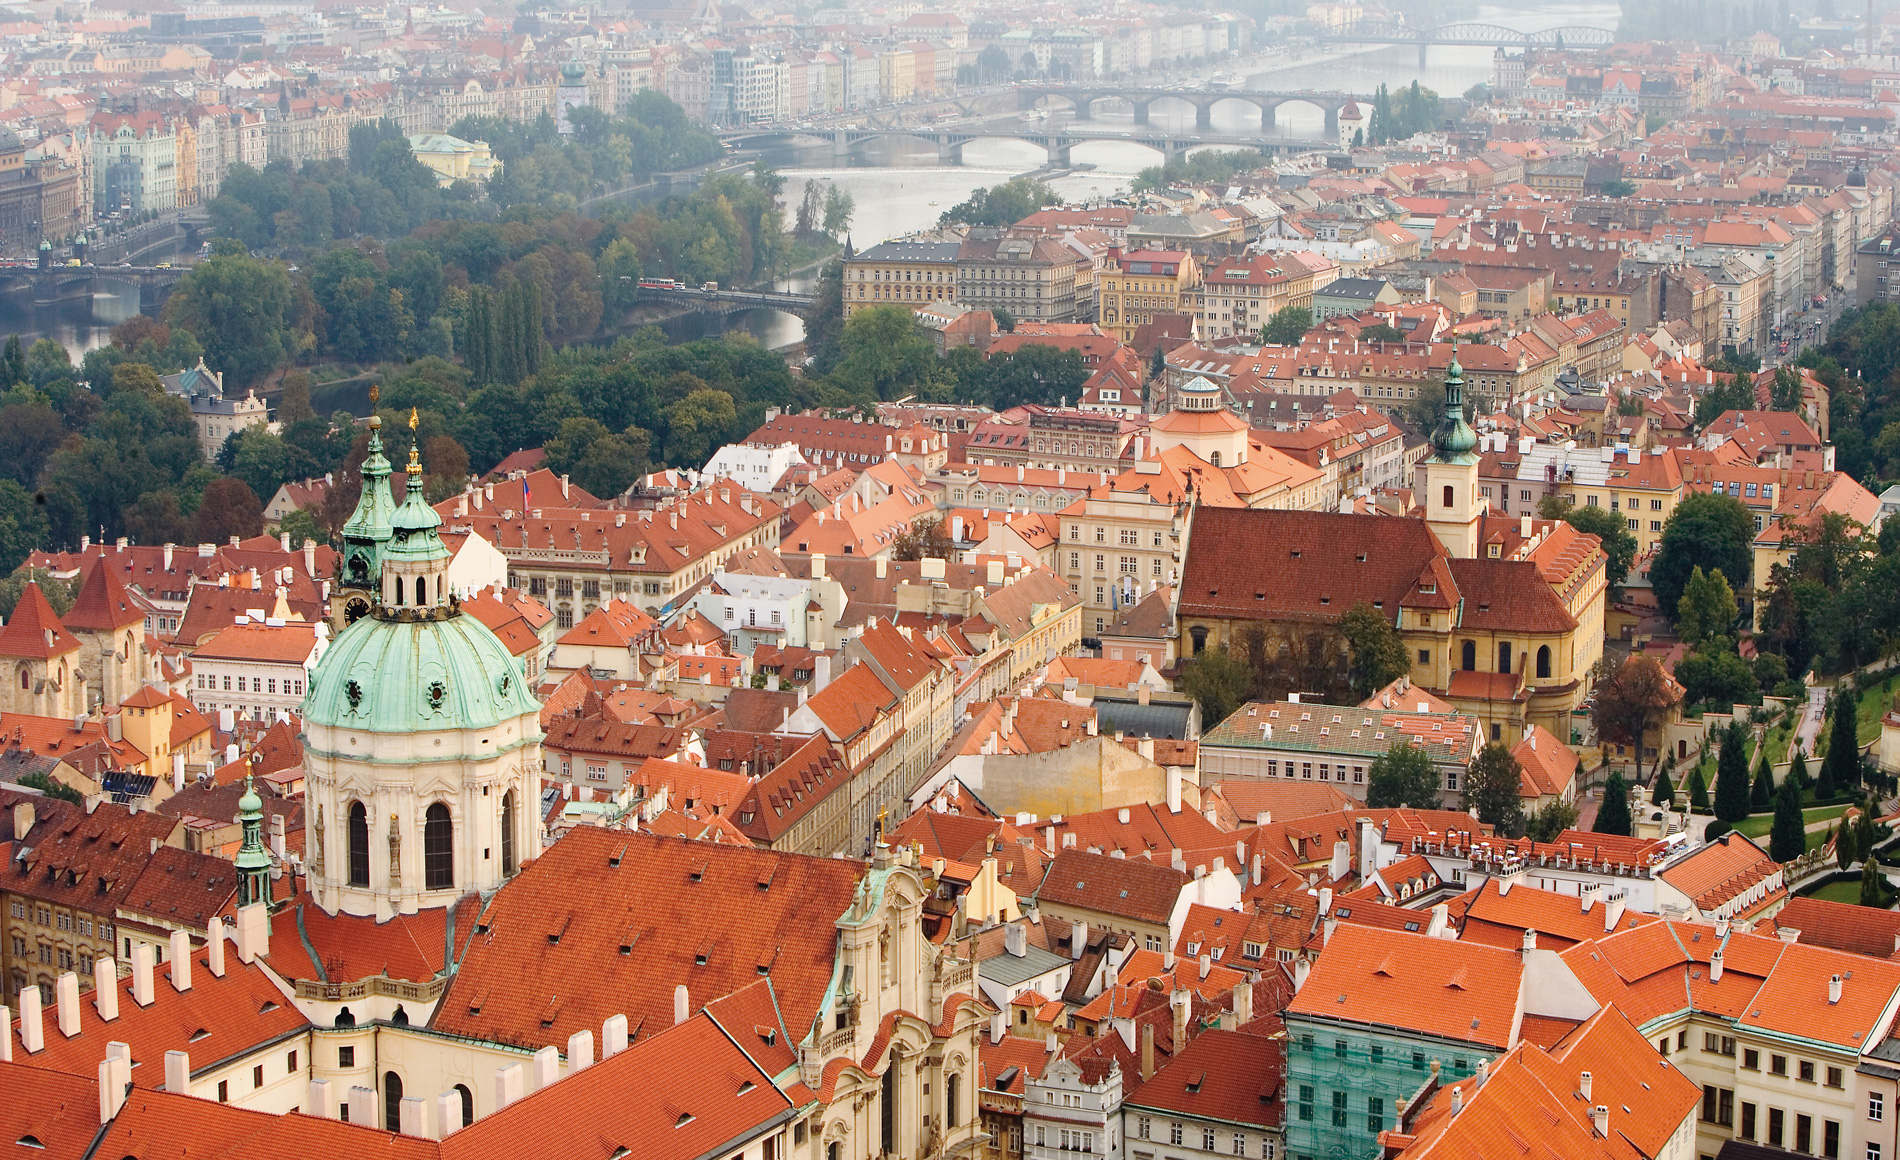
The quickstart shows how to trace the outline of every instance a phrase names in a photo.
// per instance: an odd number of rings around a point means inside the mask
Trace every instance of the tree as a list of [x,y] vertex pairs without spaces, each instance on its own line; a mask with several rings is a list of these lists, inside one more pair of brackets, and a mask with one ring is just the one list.
[[857,310],[844,323],[841,338],[842,357],[830,377],[832,384],[852,396],[870,402],[891,401],[941,381],[944,371],[931,340],[920,333],[914,314],[905,306],[893,304]]
[[1653,789],[1652,800],[1656,805],[1668,808],[1673,808],[1673,802],[1674,788],[1668,770],[1664,768],[1658,772]]
[[47,544],[50,533],[48,518],[41,505],[35,503],[33,496],[12,479],[0,479],[0,572],[9,573],[24,563],[32,551]]
[[1765,742],[1760,748],[1757,765],[1757,769],[1751,795],[1751,810],[1757,812],[1766,810],[1772,803],[1775,787],[1772,769]]
[[188,329],[203,345],[206,364],[227,376],[226,390],[250,386],[286,359],[296,344],[290,328],[293,298],[290,278],[283,265],[244,256],[216,256],[196,265],[177,284],[166,306],[166,320],[173,326]]
[[422,457],[427,474],[425,490],[431,502],[438,502],[462,491],[469,482],[470,464],[467,452],[452,436],[436,435],[428,438],[423,444]]
[[1633,824],[1627,787],[1620,773],[1612,772],[1606,781],[1601,802],[1593,828],[1593,832],[1617,835],[1630,836]]
[[966,224],[976,226],[1009,226],[1047,206],[1057,204],[1061,199],[1048,185],[1029,178],[1015,178],[1005,183],[985,189],[979,188],[965,201],[944,212],[940,218],[940,225]]
[[1403,343],[1406,338],[1404,332],[1389,324],[1380,323],[1362,328],[1358,337],[1362,342]]
[[127,535],[136,543],[143,545],[192,542],[193,537],[193,522],[182,510],[176,492],[169,487],[143,494],[125,513],[124,525]]
[[1631,534],[1622,518],[1604,508],[1585,505],[1580,507],[1560,502],[1561,498],[1554,495],[1546,498],[1559,500],[1547,510],[1540,504],[1540,514],[1547,518],[1561,519],[1579,531],[1597,536],[1608,559],[1606,577],[1610,587],[1620,589],[1634,561],[1638,548],[1637,539]]
[[1722,710],[1739,703],[1751,703],[1758,698],[1759,684],[1750,665],[1724,640],[1717,651],[1696,651],[1683,658],[1676,666],[1675,677],[1683,687],[1685,702],[1692,704],[1707,703]]
[[1737,497],[1698,492],[1684,498],[1668,521],[1649,573],[1659,608],[1672,617],[1679,615],[1679,604],[1694,569],[1699,565],[1710,571],[1719,569],[1731,584],[1747,585],[1751,572],[1751,545],[1754,537],[1753,516]]
[[893,537],[891,549],[892,559],[903,561],[912,561],[926,558],[947,559],[954,546],[941,518],[932,517],[915,521]]
[[22,567],[0,581],[0,617],[11,617],[27,583],[36,583],[57,615],[64,616],[73,606],[82,579],[77,575],[67,581],[58,580],[47,569]]
[[241,479],[222,477],[208,483],[195,517],[194,530],[197,542],[222,542],[233,536],[247,538],[261,534],[263,522],[262,505],[253,491]]
[[310,401],[311,377],[307,371],[293,370],[283,376],[277,415],[278,420],[285,428],[305,420],[317,418]]
[[1775,810],[1770,833],[1770,855],[1776,862],[1787,863],[1801,856],[1806,850],[1805,826],[1800,793],[1790,782],[1784,782],[1776,797]]
[[1191,659],[1185,666],[1180,682],[1181,690],[1194,698],[1200,707],[1204,729],[1227,718],[1237,709],[1251,688],[1252,673],[1244,658],[1236,655],[1223,644],[1215,648],[1205,650]]
[[835,184],[831,184],[826,191],[822,215],[822,232],[836,239],[846,231],[855,212],[855,201],[853,195]]
[[1700,813],[1709,810],[1709,798],[1706,782],[1701,767],[1697,766],[1692,772],[1689,788],[1689,804],[1691,811]]
[[1722,571],[1718,568],[1706,572],[1699,566],[1694,566],[1677,603],[1677,628],[1679,638],[1693,649],[1705,647],[1726,649],[1740,612],[1733,591]]
[[1522,832],[1525,820],[1519,804],[1523,776],[1521,765],[1508,746],[1499,740],[1483,746],[1468,768],[1461,802],[1467,810],[1475,809],[1480,822],[1494,827],[1502,836],[1519,836]]
[[1743,820],[1750,812],[1749,802],[1751,786],[1746,756],[1749,727],[1737,718],[1723,732],[1717,763],[1716,816],[1731,823]]
[[667,431],[666,452],[668,461],[677,464],[704,464],[714,448],[721,444],[736,420],[736,410],[732,396],[727,391],[702,388],[693,391],[664,410]]
[[1296,306],[1285,306],[1276,311],[1262,327],[1262,342],[1270,345],[1297,346],[1315,323],[1310,309]]
[[1530,813],[1525,820],[1525,836],[1536,842],[1548,843],[1556,840],[1561,833],[1575,828],[1579,819],[1578,807],[1574,803],[1560,799],[1554,799],[1546,805]]
[[1604,182],[1601,187],[1601,192],[1604,197],[1611,198],[1624,198],[1633,194],[1637,188],[1634,183],[1626,179],[1618,177]]
[[18,779],[20,785],[39,790],[47,796],[79,806],[83,806],[85,801],[84,796],[76,789],[55,780],[48,774],[42,771],[34,770],[23,775]]
[[1016,328],[1016,320],[1010,312],[1000,307],[996,307],[991,310],[994,323],[998,331],[1004,333],[1013,333]]
[[1849,789],[1860,784],[1860,759],[1857,732],[1857,701],[1851,682],[1844,681],[1836,694],[1827,755],[1824,761],[1823,778],[1838,789]]
[[1770,411],[1798,412],[1802,406],[1804,385],[1801,373],[1793,367],[1785,365],[1777,367],[1770,389]]
[[1798,792],[1805,793],[1811,784],[1811,779],[1808,771],[1805,750],[1797,746],[1792,760],[1789,774],[1783,780],[1783,785],[1792,782],[1796,785]]
[[1863,861],[1863,865],[1859,905],[1883,910],[1886,906],[1882,881],[1883,876],[1878,869],[1878,863],[1872,856],[1866,856]]
[[1608,655],[1597,663],[1595,676],[1596,698],[1593,717],[1599,737],[1632,747],[1640,774],[1643,741],[1651,729],[1657,727],[1679,698],[1674,685],[1654,658],[1638,655],[1618,661]]
[[1365,601],[1361,601],[1341,616],[1337,626],[1347,641],[1349,656],[1349,676],[1354,696],[1361,701],[1380,688],[1411,672],[1410,650],[1391,621]]
[[1428,752],[1408,742],[1399,742],[1373,760],[1368,768],[1367,805],[1373,808],[1408,806],[1415,808],[1437,808],[1440,803],[1440,777]]

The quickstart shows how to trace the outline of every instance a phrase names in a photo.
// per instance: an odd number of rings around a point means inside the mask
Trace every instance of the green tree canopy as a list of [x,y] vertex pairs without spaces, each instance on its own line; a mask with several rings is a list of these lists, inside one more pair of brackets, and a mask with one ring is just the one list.
[[1349,676],[1354,696],[1362,701],[1378,689],[1411,672],[1410,650],[1391,621],[1367,602],[1361,600],[1340,617],[1338,626],[1348,645],[1349,657]]
[[1493,741],[1484,746],[1468,766],[1463,792],[1463,805],[1468,810],[1475,809],[1480,822],[1492,826],[1503,836],[1521,836],[1525,821],[1519,804],[1523,769],[1509,747],[1500,741]]
[[1224,644],[1205,650],[1186,663],[1180,681],[1181,690],[1194,698],[1200,707],[1204,731],[1224,720],[1238,708],[1252,684],[1252,672],[1245,660],[1232,652]]
[[1592,832],[1630,836],[1632,829],[1632,815],[1627,786],[1620,773],[1612,772],[1606,781],[1602,798]]
[[1415,808],[1437,808],[1440,803],[1440,777],[1430,756],[1423,748],[1402,741],[1374,759],[1368,768],[1367,805],[1373,808],[1408,806]]
[[1270,345],[1297,346],[1314,324],[1312,311],[1306,307],[1286,306],[1276,311],[1263,326],[1261,334],[1263,342]]
[[1805,826],[1800,793],[1791,782],[1784,782],[1776,796],[1774,813],[1770,833],[1770,856],[1777,862],[1785,863],[1801,856],[1806,850]]
[[179,281],[166,305],[166,321],[201,337],[208,366],[227,376],[226,389],[239,389],[255,384],[269,371],[281,364],[296,347],[291,328],[293,294],[289,277],[283,265],[245,256],[214,257],[197,265]]
[[1684,498],[1666,523],[1660,545],[1650,568],[1650,578],[1659,608],[1672,617],[1678,615],[1680,602],[1693,572],[1699,565],[1710,571],[1720,570],[1730,583],[1747,583],[1751,573],[1751,547],[1754,536],[1753,517],[1738,498],[1697,491]]
[[1750,809],[1750,782],[1746,751],[1748,727],[1738,719],[1732,722],[1723,733],[1718,757],[1715,813],[1718,818],[1734,823],[1748,816]]

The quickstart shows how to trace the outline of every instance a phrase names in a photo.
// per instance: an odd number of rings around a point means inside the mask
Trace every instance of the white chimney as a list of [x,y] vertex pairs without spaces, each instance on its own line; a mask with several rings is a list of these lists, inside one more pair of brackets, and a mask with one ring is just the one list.
[[1086,922],[1077,920],[1073,925],[1071,939],[1071,959],[1076,960],[1080,958],[1086,949],[1088,938],[1088,928]]
[[335,1119],[332,1112],[333,1104],[330,1095],[330,1081],[322,1079],[312,1079],[309,1084],[308,1106],[312,1109],[311,1114],[320,1118]]
[[574,1032],[569,1038],[567,1048],[567,1057],[570,1073],[584,1069],[594,1061],[594,1034],[590,1029]]
[[190,940],[187,931],[175,930],[170,933],[170,945],[169,949],[171,982],[175,990],[182,993],[191,989],[192,985]]
[[[33,985],[22,989],[20,996],[20,1026],[19,1033],[23,1050],[30,1055],[44,1048],[39,986]],[[10,1052],[10,1036],[0,1033],[0,1043],[6,1043]]]
[[684,984],[678,984],[674,989],[673,996],[674,1018],[674,1024],[677,1025],[685,1022],[689,1016],[690,1012],[688,990]]
[[100,956],[94,962],[94,981],[95,1007],[102,1021],[110,1022],[118,1019],[118,1003],[119,995],[115,960],[109,956]]
[[61,1034],[68,1039],[78,1036],[82,1027],[78,977],[74,972],[67,971],[58,976],[55,983],[56,1020]]
[[1537,933],[1535,930],[1527,929],[1522,933],[1522,951],[1526,953],[1533,951],[1537,948]]
[[1828,1001],[1830,1005],[1838,1004],[1842,998],[1843,976],[1839,974],[1835,974],[1830,977],[1828,988]]
[[1723,974],[1724,952],[1719,946],[1712,951],[1709,968],[1709,980],[1711,984],[1719,983]]
[[1198,967],[1198,977],[1203,980],[1207,978],[1211,971],[1212,962],[1211,954],[1204,952],[1199,956]]
[[414,1137],[423,1137],[427,1135],[425,1127],[424,1102],[420,1097],[404,1097],[399,1101],[398,1114],[398,1129],[401,1135]]
[[460,1092],[452,1090],[440,1093],[435,1098],[435,1139],[444,1139],[461,1126],[461,1115]]
[[189,1094],[190,1060],[188,1052],[180,1050],[167,1050],[164,1059],[165,1090],[170,1093]]
[[1167,773],[1167,808],[1171,814],[1180,814],[1182,807],[1182,788],[1183,772],[1178,766],[1169,766]]
[[1026,928],[1019,923],[1011,923],[1005,927],[1005,951],[1009,956],[1019,958],[1025,957],[1027,949],[1026,940]]
[[1592,1123],[1595,1134],[1603,1138],[1607,1139],[1609,1135],[1608,1123],[1609,1109],[1606,1105],[1595,1105],[1592,1110]]
[[1295,960],[1293,976],[1294,976],[1294,986],[1296,993],[1303,988],[1310,971],[1310,963],[1304,956]]
[[[130,1083],[130,1051],[122,1050],[116,1054],[110,1055],[98,1065],[100,1119],[102,1125],[117,1117],[126,1100]],[[121,1048],[125,1045],[114,1045]]]
[[378,1115],[378,1094],[375,1088],[361,1085],[353,1085],[348,1089],[347,1100],[350,1123],[375,1129],[381,1126],[381,1119]]
[[607,1059],[627,1049],[629,1039],[628,1032],[628,1020],[626,1014],[616,1014],[604,1020],[602,1032],[602,1060]]
[[1454,1117],[1462,1112],[1464,1103],[1463,1096],[1463,1091],[1461,1087],[1453,1087],[1451,1093],[1451,1112]]
[[519,1100],[523,1096],[524,1071],[522,1063],[516,1063],[497,1069],[495,1074],[496,1108],[500,1110]]
[[1593,1086],[1593,1080],[1592,1071],[1584,1070],[1580,1072],[1579,1083],[1579,1093],[1583,1100],[1588,1101],[1592,1098]]
[[154,1001],[154,949],[150,944],[140,943],[133,947],[132,997],[140,1007],[149,1007]]
[[[533,1090],[540,1091],[553,1085],[559,1079],[559,1049],[550,1045],[537,1050],[531,1058]],[[682,986],[678,991],[684,991]]]

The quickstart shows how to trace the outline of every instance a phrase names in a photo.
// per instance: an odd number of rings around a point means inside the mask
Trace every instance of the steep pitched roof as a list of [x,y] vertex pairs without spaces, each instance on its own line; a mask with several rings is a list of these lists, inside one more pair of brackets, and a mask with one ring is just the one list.
[[74,604],[63,620],[66,627],[73,630],[110,632],[141,624],[144,618],[140,610],[134,605],[113,569],[96,565],[88,570]]
[[1394,616],[1428,565],[1446,554],[1423,521],[1331,513],[1204,507],[1196,509],[1180,586],[1180,614],[1330,622],[1361,600],[1381,606]]
[[1151,923],[1167,923],[1182,887],[1189,879],[1188,873],[1137,858],[1119,858],[1078,849],[1060,850],[1035,895],[1040,903],[1053,907],[1075,907]]
[[[624,1013],[637,1034],[672,1026],[674,986],[684,982],[701,1002],[731,993],[769,973],[791,1028],[808,1028],[831,976],[836,934],[832,920],[846,911],[864,864],[582,827],[557,842],[496,894],[432,1021],[437,1030],[529,1046],[563,1042],[574,1031],[597,1028],[611,1014]],[[589,883],[584,898],[574,893],[577,881]],[[570,985],[582,976],[592,981],[584,988]]]
[[1286,1012],[1290,1016],[1305,1015],[1332,1020],[1343,1019],[1405,1029],[1427,1035],[1503,1049],[1516,1043],[1523,964],[1518,954],[1507,950],[1342,922]]
[[68,632],[56,614],[36,581],[30,581],[26,585],[12,616],[0,628],[0,656],[43,660],[72,653],[80,647],[77,640]]

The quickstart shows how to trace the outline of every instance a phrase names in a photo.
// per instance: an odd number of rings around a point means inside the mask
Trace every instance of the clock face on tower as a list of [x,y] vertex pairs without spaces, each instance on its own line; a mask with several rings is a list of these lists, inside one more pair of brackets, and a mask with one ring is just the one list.
[[355,622],[370,611],[369,601],[361,597],[352,597],[344,605],[344,622],[346,626]]

